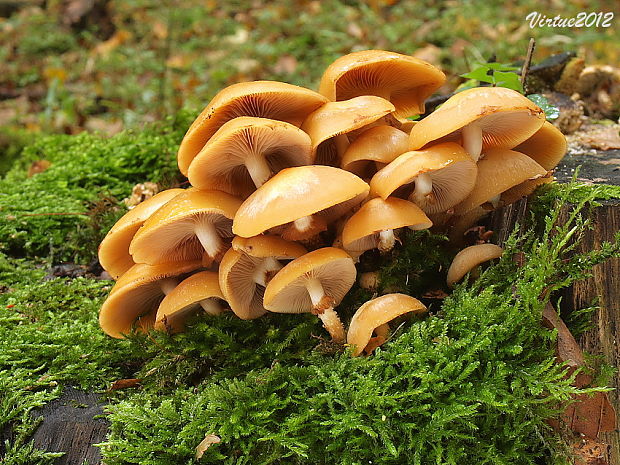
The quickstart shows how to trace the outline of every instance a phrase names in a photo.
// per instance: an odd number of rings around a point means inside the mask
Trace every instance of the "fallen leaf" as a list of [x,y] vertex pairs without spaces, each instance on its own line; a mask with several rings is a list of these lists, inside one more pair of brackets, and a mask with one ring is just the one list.
[[579,438],[571,444],[571,448],[574,455],[574,465],[607,465],[608,463],[606,459],[607,451],[609,447],[607,444],[594,440],[586,438]]
[[201,459],[204,453],[211,445],[216,444],[221,442],[221,438],[213,434],[207,434],[205,437],[196,448],[196,456],[195,454],[196,459]]
[[36,174],[41,173],[45,171],[51,166],[51,162],[47,161],[49,160],[37,160],[32,163],[28,170],[28,172],[27,176],[30,177],[34,176]]
[[120,29],[115,32],[111,38],[99,44],[92,50],[91,54],[103,56],[107,56],[111,52],[119,46],[130,39],[132,35],[130,31]]
[[129,388],[133,388],[138,387],[141,381],[141,379],[120,379],[113,382],[110,387],[109,390],[117,390]]

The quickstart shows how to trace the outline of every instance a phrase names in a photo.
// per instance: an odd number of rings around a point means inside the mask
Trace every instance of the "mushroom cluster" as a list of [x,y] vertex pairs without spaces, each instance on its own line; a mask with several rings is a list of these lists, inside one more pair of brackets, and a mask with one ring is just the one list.
[[377,248],[382,254],[393,249],[403,228],[418,230],[462,221],[531,193],[537,185],[551,180],[550,172],[565,153],[566,143],[561,133],[546,121],[542,110],[522,95],[506,88],[480,87],[457,93],[433,113],[415,124],[408,117],[424,113],[424,101],[446,81],[442,71],[417,58],[380,50],[355,52],[335,60],[323,74],[318,92],[285,83],[262,81],[233,84],[216,95],[189,128],[178,150],[178,166],[192,187],[164,191],[132,209],[112,228],[99,247],[100,263],[117,281],[100,312],[100,325],[109,336],[122,337],[135,329],[159,329],[171,332],[182,331],[187,316],[201,310],[215,316],[229,309],[240,319],[254,319],[269,313],[312,313],[318,317],[335,342],[353,344],[355,355],[373,350],[388,338],[389,321],[405,313],[427,310],[416,298],[401,294],[385,294],[359,307],[347,332],[335,309],[357,280],[356,264],[365,252]]

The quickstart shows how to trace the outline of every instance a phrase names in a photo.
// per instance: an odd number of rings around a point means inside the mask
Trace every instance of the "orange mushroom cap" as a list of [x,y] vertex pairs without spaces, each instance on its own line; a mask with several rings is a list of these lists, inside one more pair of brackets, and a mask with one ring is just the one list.
[[553,170],[567,153],[567,142],[565,137],[560,130],[546,120],[542,127],[528,139],[517,146],[512,150],[523,153],[530,157],[547,170]]
[[460,251],[454,258],[449,268],[447,275],[447,282],[448,286],[453,287],[455,283],[459,281],[469,272],[477,266],[487,261],[500,257],[503,253],[503,249],[496,244],[479,244],[468,247]]

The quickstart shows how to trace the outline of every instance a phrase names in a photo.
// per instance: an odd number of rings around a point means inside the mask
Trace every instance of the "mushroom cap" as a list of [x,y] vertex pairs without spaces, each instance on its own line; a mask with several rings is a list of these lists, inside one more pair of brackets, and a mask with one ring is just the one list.
[[484,262],[500,257],[503,252],[502,248],[494,244],[487,243],[470,246],[460,251],[454,258],[448,270],[447,277],[447,283],[451,288],[457,282],[461,280],[464,276],[474,268]]
[[[224,296],[219,286],[218,273],[211,271],[201,271],[188,277],[181,282],[169,293],[164,298],[161,302],[157,310],[155,321],[155,328],[161,330],[168,326],[173,328],[176,332],[182,330],[187,317],[196,310],[200,308],[199,305],[200,301],[211,298],[215,298],[225,300]],[[164,326],[164,319],[166,323]]]
[[454,206],[467,197],[475,185],[477,173],[476,164],[460,145],[450,142],[434,145],[424,150],[407,152],[399,156],[393,161],[375,174],[370,183],[371,196],[379,196],[386,200],[397,188],[414,181],[417,176],[424,173],[432,177],[433,189],[433,199],[418,205],[426,213],[436,213],[444,211]]
[[553,170],[567,153],[567,142],[565,137],[560,130],[546,120],[542,127],[528,139],[514,148],[513,150],[523,153],[530,157],[547,170]]
[[380,97],[364,95],[343,101],[326,103],[310,114],[301,125],[301,129],[309,135],[312,142],[312,148],[317,164],[332,163],[335,156],[341,157],[342,153],[335,154],[334,150],[323,149],[320,145],[335,137],[352,132],[377,121],[390,113],[394,112],[395,108],[390,102]]
[[363,304],[356,312],[352,318],[347,335],[347,344],[354,346],[353,351],[353,356],[360,355],[371,339],[373,331],[380,326],[389,322],[401,315],[411,312],[421,313],[427,310],[425,305],[415,298],[404,294],[396,293],[384,295],[371,300]]
[[460,203],[454,207],[455,213],[461,215],[481,205],[511,188],[528,180],[547,176],[547,171],[532,159],[522,153],[507,149],[497,148],[488,150],[485,155],[478,163],[478,176],[474,187],[470,194]]
[[272,173],[276,173],[285,167],[309,165],[313,162],[310,137],[306,133],[290,123],[263,118],[251,117],[239,117],[224,123],[207,142],[190,164],[188,172],[188,179],[193,186],[199,189],[215,189],[245,198],[257,188],[246,167],[247,161],[251,163],[259,157],[265,160]]
[[379,240],[378,236],[381,231],[397,229],[403,227],[411,227],[415,229],[427,229],[432,226],[432,222],[417,205],[409,201],[392,197],[385,200],[379,197],[368,200],[345,224],[342,234],[343,246],[345,250],[361,251],[369,250],[377,246]]
[[446,140],[458,141],[460,137],[460,132],[463,127],[475,121],[481,126],[483,139],[482,152],[494,147],[511,148],[531,137],[543,124],[545,120],[545,115],[542,109],[520,93],[510,89],[501,87],[478,87],[459,92],[447,100],[443,105],[428,116],[415,124],[411,130],[409,142],[410,150],[417,150],[432,142],[438,142]]
[[383,125],[385,126],[376,126],[365,130],[351,143],[344,153],[341,162],[341,168],[351,172],[362,177],[368,164],[375,162],[384,164],[388,164],[400,155],[408,151],[408,134],[391,126]]
[[396,108],[395,117],[403,118],[424,112],[424,101],[440,87],[445,81],[445,74],[427,62],[413,57],[383,50],[366,50],[348,54],[336,60],[327,68],[322,77],[319,89],[320,93],[333,101],[345,100],[362,95],[379,95],[391,101]]
[[141,317],[140,324],[144,329],[153,327],[155,319],[155,313],[164,295],[160,282],[165,279],[180,276],[193,271],[201,267],[201,260],[192,260],[151,266],[144,264],[136,264],[120,277],[101,308],[99,315],[99,322],[102,329],[106,334],[116,338],[122,338],[124,334],[128,334],[136,320]]
[[288,122],[298,127],[310,113],[323,104],[328,100],[314,91],[290,84],[272,81],[255,81],[234,84],[224,89],[217,94],[191,125],[184,137],[178,150],[178,164],[182,173],[186,175],[191,162],[205,144],[225,122],[240,116],[249,116],[269,118]]
[[270,229],[322,211],[328,223],[337,218],[364,200],[368,196],[369,185],[353,174],[338,168],[323,166],[304,166],[284,169],[268,181],[243,202],[236,214],[233,225],[233,233],[244,238],[258,235]]
[[169,189],[159,193],[148,199],[142,202],[128,212],[116,222],[99,245],[98,256],[102,267],[116,280],[134,265],[135,263],[129,252],[129,246],[135,234],[147,219],[162,206],[170,200],[184,191],[183,189]]
[[278,236],[272,235],[260,235],[255,237],[245,238],[237,236],[232,240],[232,248],[237,251],[241,252],[253,257],[262,258],[272,257],[278,259],[293,259],[303,255],[308,252],[303,246],[297,243],[285,240]]
[[153,264],[183,260],[199,259],[203,258],[204,250],[194,231],[197,223],[205,221],[213,224],[221,237],[232,237],[231,226],[235,213],[241,204],[241,200],[229,194],[218,191],[203,191],[192,188],[177,196],[162,207],[149,218],[135,235],[130,246],[130,252],[136,262]]
[[326,295],[333,299],[335,305],[339,304],[356,280],[356,269],[352,258],[343,250],[332,247],[327,247],[312,251],[290,262],[276,274],[266,287],[264,297],[264,307],[270,311],[280,313],[303,313],[312,311],[313,305],[305,284],[310,277],[320,280]]

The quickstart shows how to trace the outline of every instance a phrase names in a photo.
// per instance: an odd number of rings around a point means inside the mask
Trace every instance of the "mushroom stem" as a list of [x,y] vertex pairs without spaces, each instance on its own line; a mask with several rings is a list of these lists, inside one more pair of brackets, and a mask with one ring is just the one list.
[[195,233],[206,253],[212,258],[216,256],[222,247],[223,243],[213,223],[212,223],[207,220],[196,222],[195,229]]
[[301,241],[312,238],[321,232],[327,230],[327,225],[325,221],[322,217],[314,215],[310,215],[298,219],[290,223],[281,234],[281,237],[286,240],[295,241]]
[[390,229],[379,232],[379,242],[377,247],[380,252],[384,253],[389,251],[393,249],[395,244],[396,238],[393,229]]
[[381,325],[374,329],[375,336],[371,338],[368,343],[364,349],[364,352],[369,355],[378,347],[385,343],[389,335],[390,328],[388,322]]
[[294,221],[294,227],[300,232],[304,232],[310,229],[312,225],[313,221],[313,216],[311,215],[309,216],[305,216]]
[[271,169],[267,163],[265,158],[262,155],[258,154],[255,156],[248,157],[245,161],[245,165],[256,187],[258,188],[264,184],[272,175]]
[[253,279],[255,283],[260,285],[266,287],[271,278],[275,275],[275,272],[279,271],[282,267],[281,263],[277,259],[273,257],[267,257],[258,263],[253,274]]
[[474,159],[472,160],[477,161],[480,157],[483,142],[482,135],[482,128],[475,122],[473,122],[463,127],[461,132],[462,136],[463,147],[468,154]]
[[178,282],[176,279],[172,278],[165,278],[161,280],[160,279],[159,284],[161,289],[164,294],[167,295],[177,286]]
[[433,187],[432,177],[426,173],[420,173],[415,180],[415,188],[413,192],[410,196],[410,198],[413,202],[418,204],[423,205],[427,203],[427,196],[432,193]]
[[493,208],[495,208],[495,209],[499,207],[499,205],[501,198],[501,194],[499,194],[495,196],[488,200],[488,202],[492,204]]
[[310,296],[314,308],[314,312],[321,320],[325,328],[330,334],[334,342],[342,343],[345,339],[345,332],[344,327],[333,307],[334,302],[333,299],[326,295],[320,280],[316,278],[309,278],[306,282],[306,288]]
[[212,298],[208,298],[200,301],[199,304],[207,314],[211,315],[216,316],[224,312],[224,308],[216,299]]

